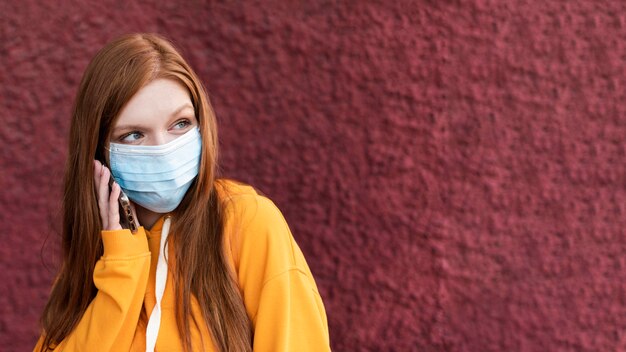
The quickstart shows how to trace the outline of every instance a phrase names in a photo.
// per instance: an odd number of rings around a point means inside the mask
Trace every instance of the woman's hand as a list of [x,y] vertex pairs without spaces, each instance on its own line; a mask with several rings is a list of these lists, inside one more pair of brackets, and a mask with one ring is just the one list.
[[[103,230],[121,230],[118,198],[120,194],[121,190],[120,186],[115,182],[112,183],[111,191],[109,193],[109,179],[111,176],[109,169],[97,160],[94,160],[94,179],[100,215],[102,222]],[[131,205],[133,216],[136,216],[134,207]]]

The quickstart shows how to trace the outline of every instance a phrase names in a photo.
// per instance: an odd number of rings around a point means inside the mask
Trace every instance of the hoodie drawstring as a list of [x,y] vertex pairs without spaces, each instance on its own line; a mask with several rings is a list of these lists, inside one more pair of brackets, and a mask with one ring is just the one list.
[[146,330],[146,352],[154,352],[161,321],[161,302],[164,292],[168,274],[168,267],[165,259],[165,255],[167,239],[170,227],[170,217],[168,216],[164,221],[160,240],[159,253],[156,270],[155,287],[156,304],[150,315]]

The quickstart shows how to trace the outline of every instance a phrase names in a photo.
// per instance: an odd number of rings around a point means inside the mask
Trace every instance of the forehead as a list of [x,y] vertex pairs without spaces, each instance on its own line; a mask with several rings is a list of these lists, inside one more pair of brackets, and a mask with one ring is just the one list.
[[185,86],[175,80],[162,78],[151,81],[143,87],[129,100],[120,113],[118,118],[113,127],[130,124],[137,125],[150,125],[157,124],[161,122],[166,123],[169,119],[174,111],[187,103],[191,105],[191,100],[188,92]]

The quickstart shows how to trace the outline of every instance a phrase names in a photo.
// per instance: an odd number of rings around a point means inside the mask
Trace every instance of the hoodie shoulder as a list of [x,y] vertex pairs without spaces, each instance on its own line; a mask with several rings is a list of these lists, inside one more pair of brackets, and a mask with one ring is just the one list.
[[223,202],[226,203],[230,201],[234,198],[242,196],[266,196],[263,192],[249,184],[234,179],[226,178],[220,178],[215,180],[215,188],[218,194],[219,199]]

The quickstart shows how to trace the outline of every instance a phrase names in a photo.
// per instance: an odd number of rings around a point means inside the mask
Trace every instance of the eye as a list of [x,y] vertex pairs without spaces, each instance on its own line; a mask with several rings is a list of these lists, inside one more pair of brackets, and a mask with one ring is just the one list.
[[188,119],[181,119],[174,124],[174,128],[177,129],[183,129],[192,124],[191,123]]
[[136,131],[135,131],[122,135],[119,139],[119,141],[123,142],[128,143],[136,141],[143,136],[140,132]]

